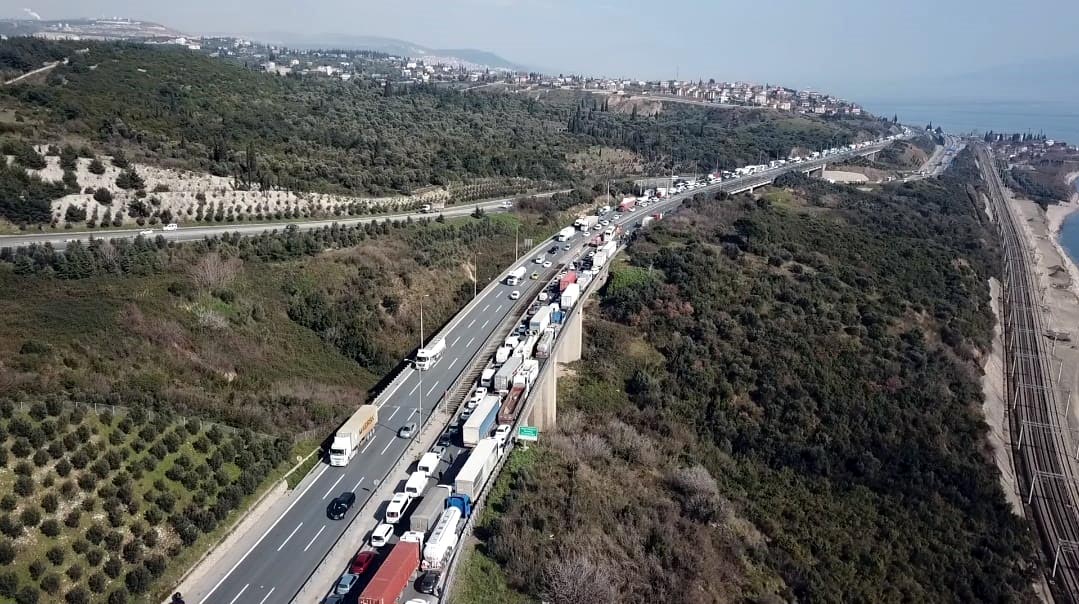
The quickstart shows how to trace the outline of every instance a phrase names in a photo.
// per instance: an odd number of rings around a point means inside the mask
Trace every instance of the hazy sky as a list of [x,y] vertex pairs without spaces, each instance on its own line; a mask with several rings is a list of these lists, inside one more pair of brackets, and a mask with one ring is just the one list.
[[123,16],[158,21],[187,32],[272,32],[355,34],[395,37],[435,48],[469,47],[493,51],[512,61],[557,71],[653,78],[668,77],[742,79],[816,88],[857,97],[927,86],[925,78],[981,71],[999,65],[1062,57],[1079,57],[1075,44],[1079,0],[939,0],[663,0],[368,0],[89,0],[0,0],[0,15],[15,16],[30,8],[47,20],[71,17]]

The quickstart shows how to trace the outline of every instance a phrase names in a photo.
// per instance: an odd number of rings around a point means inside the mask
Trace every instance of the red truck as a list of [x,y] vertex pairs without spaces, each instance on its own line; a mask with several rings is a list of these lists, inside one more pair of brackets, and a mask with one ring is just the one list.
[[575,271],[568,271],[566,275],[561,278],[559,282],[559,291],[560,293],[565,291],[566,287],[571,284],[577,282],[577,276]]
[[636,204],[636,199],[624,199],[620,204],[618,208],[618,212],[629,212]]
[[360,596],[358,604],[395,604],[407,586],[414,572],[419,568],[420,556],[420,543],[408,541],[398,541]]

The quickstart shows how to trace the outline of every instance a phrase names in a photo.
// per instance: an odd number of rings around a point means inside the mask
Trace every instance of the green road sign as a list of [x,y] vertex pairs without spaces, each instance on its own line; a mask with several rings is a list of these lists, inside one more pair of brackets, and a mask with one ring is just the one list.
[[518,439],[529,441],[538,441],[539,430],[537,427],[527,426],[518,426]]

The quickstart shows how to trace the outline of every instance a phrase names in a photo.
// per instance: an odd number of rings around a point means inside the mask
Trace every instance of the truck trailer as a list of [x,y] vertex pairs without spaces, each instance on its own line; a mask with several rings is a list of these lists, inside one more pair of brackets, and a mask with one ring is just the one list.
[[560,306],[564,309],[569,309],[573,307],[579,299],[580,293],[580,288],[579,284],[575,283],[567,287],[560,297]]
[[550,352],[554,342],[554,329],[549,327],[542,334],[535,350],[535,357],[541,359],[549,358]]
[[523,364],[522,368],[515,377],[512,387],[498,413],[497,422],[501,424],[513,424],[519,411],[520,406],[527,397],[533,384],[538,376],[539,364],[538,360],[528,360]]
[[573,227],[566,227],[561,230],[556,236],[556,240],[560,242],[564,242],[570,239],[575,235],[576,231]]
[[359,597],[359,604],[395,604],[408,585],[420,562],[420,543],[401,540],[396,543],[390,553],[370,581]]
[[459,538],[458,530],[462,515],[460,510],[456,507],[447,507],[442,512],[434,528],[428,537],[423,552],[423,558],[421,562],[421,568],[426,571],[441,569],[448,560],[454,550]]
[[429,532],[438,520],[452,491],[451,487],[447,485],[436,485],[430,489],[409,517],[409,530],[424,533]]
[[462,443],[468,447],[476,446],[481,439],[486,438],[495,423],[500,405],[500,397],[496,395],[488,395],[479,403],[473,413],[465,423],[462,432]]
[[372,435],[378,419],[378,408],[373,405],[363,405],[337,430],[330,448],[329,456],[330,466],[346,466],[351,459],[357,454],[361,444]]
[[536,334],[540,333],[550,325],[550,314],[551,310],[549,306],[543,306],[530,318],[528,328],[530,333]]
[[492,438],[484,438],[476,446],[469,455],[467,460],[455,478],[455,492],[466,494],[473,500],[477,498],[497,462],[499,451],[498,442]]
[[592,215],[578,217],[574,224],[574,225],[579,231],[585,232],[589,230],[598,223],[600,217],[593,215]]
[[507,392],[512,384],[513,377],[519,369],[523,362],[523,358],[511,355],[496,373],[493,379],[493,389],[498,392]]

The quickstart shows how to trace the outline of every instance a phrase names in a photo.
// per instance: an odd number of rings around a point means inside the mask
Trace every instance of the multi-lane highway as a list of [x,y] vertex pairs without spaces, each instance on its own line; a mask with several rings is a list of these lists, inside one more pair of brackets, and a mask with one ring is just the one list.
[[1075,444],[1058,411],[1042,323],[1038,288],[1035,283],[1025,238],[1003,193],[1003,187],[994,160],[984,146],[977,144],[976,151],[983,177],[989,186],[990,198],[1005,252],[1003,311],[1007,400],[1013,405],[1009,418],[1016,472],[1021,478],[1020,487],[1041,541],[1044,564],[1054,568],[1046,576],[1054,598],[1064,601],[1079,601],[1079,519],[1076,514],[1079,496],[1071,459]]
[[[530,289],[549,278],[561,263],[579,253],[587,238],[578,236],[568,251],[560,245],[556,253],[545,253],[554,243],[547,240],[519,261],[529,273],[538,272],[541,279],[528,279],[520,286],[510,287],[500,281],[491,283],[479,294],[478,299],[450,322],[442,332],[448,348],[440,361],[426,372],[407,368],[392,383],[388,392],[380,396],[379,422],[374,436],[348,466],[335,468],[321,463],[302,484],[302,490],[292,495],[290,504],[214,585],[198,594],[188,594],[196,603],[269,604],[290,601],[337,540],[405,450],[409,441],[397,436],[399,428],[408,423],[423,423],[440,399],[455,383],[503,320],[512,313],[520,313],[529,296],[523,294],[518,301],[510,300],[511,291]],[[686,192],[619,218],[622,223],[632,222],[650,213],[663,210],[697,193],[738,189],[745,179],[732,179]],[[333,497],[346,492],[356,493],[357,501],[343,521],[329,520],[325,511]],[[748,177],[757,181],[791,170],[808,168],[807,162]],[[826,161],[836,161],[850,155],[869,153],[883,144],[831,156]],[[532,260],[541,255],[555,266],[546,269]],[[473,205],[459,210],[464,213],[472,212]]]
[[[172,231],[166,231],[160,228],[153,229],[153,237],[160,236],[168,240],[179,241],[190,241],[228,234],[257,235],[273,229],[283,229],[290,224],[303,231],[335,225],[348,226],[376,221],[438,216],[435,214],[425,214],[415,211],[402,213],[371,215],[362,217],[308,220],[274,223],[232,223],[225,225],[201,225],[182,227]],[[88,231],[61,231],[0,235],[0,247],[19,247],[48,243],[57,249],[63,249],[68,243],[76,240],[86,243],[91,239],[133,239],[148,228],[142,227]],[[515,198],[527,196],[523,194],[518,196],[447,207],[439,213],[447,217],[469,216],[478,206],[488,212],[504,211]],[[553,191],[536,194],[540,197],[552,195]]]

